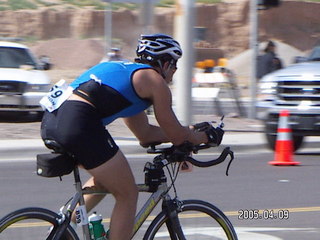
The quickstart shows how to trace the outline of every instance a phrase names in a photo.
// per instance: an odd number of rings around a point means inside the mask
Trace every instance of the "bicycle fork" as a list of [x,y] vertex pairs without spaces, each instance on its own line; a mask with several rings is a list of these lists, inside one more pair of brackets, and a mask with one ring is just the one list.
[[181,212],[181,208],[182,204],[181,201],[176,198],[174,199],[167,199],[163,201],[162,208],[166,213],[167,217],[166,225],[169,233],[170,235],[170,239],[173,240],[186,240],[178,217],[178,213]]

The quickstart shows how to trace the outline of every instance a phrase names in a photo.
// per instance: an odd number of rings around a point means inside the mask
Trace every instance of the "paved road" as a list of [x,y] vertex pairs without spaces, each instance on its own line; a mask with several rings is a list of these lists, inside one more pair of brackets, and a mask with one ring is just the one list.
[[[181,199],[198,198],[210,201],[226,212],[235,226],[240,239],[278,240],[283,239],[298,240],[302,239],[311,240],[318,240],[320,233],[319,223],[320,219],[320,193],[317,189],[320,178],[319,172],[320,166],[319,156],[320,152],[317,148],[307,148],[300,154],[294,157],[301,162],[301,166],[289,167],[280,167],[270,166],[267,162],[273,159],[273,153],[264,148],[259,148],[249,153],[236,151],[236,159],[230,168],[230,176],[225,176],[226,163],[207,169],[200,169],[194,168],[194,172],[181,174],[178,183],[179,195]],[[57,179],[46,179],[35,176],[35,163],[25,158],[25,161],[0,161],[1,170],[0,181],[1,179],[0,191],[2,192],[0,200],[0,216],[14,209],[26,206],[41,206],[56,210],[67,200],[73,189],[71,176],[64,177],[62,183]],[[132,145],[124,148],[127,154],[138,183],[144,180],[142,170],[145,162],[151,160],[153,156],[147,156],[141,151],[132,151]],[[278,215],[282,210],[289,212],[289,219],[262,219],[250,220],[244,211],[244,219],[239,219],[242,210],[249,212],[255,209],[259,210],[261,215],[265,209]],[[109,196],[96,210],[106,218],[110,211],[113,201]],[[205,159],[213,153],[203,154],[200,158]],[[139,200],[144,200],[147,196],[144,193]],[[87,175],[83,174],[85,180]],[[24,151],[19,153],[23,155]]]
[[[194,198],[194,189],[197,189],[198,198],[213,202],[226,213],[234,224],[241,239],[277,240],[282,239],[295,239],[319,240],[320,204],[320,194],[318,190],[320,164],[319,159],[319,138],[310,138],[307,144],[295,158],[302,163],[299,167],[278,167],[270,166],[267,162],[273,159],[273,153],[265,148],[265,141],[263,136],[261,123],[255,120],[234,118],[226,118],[226,132],[223,144],[232,147],[236,154],[236,160],[232,165],[229,178],[224,175],[226,164],[208,169],[195,169],[192,174],[182,174],[178,182],[180,199]],[[73,190],[71,175],[64,177],[62,183],[56,179],[42,179],[34,175],[35,168],[34,159],[36,153],[47,152],[39,137],[39,122],[22,123],[18,122],[14,123],[1,122],[0,151],[1,182],[0,189],[2,193],[0,199],[0,217],[14,209],[26,206],[42,206],[56,211],[68,198]],[[119,120],[108,128],[130,160],[136,178],[139,182],[143,180],[142,168],[145,162],[152,159],[152,155],[146,158],[144,150],[138,147],[138,143]],[[267,219],[249,220],[245,215],[252,214],[255,209],[259,210],[260,216],[267,210],[276,214],[288,210],[290,219]],[[112,198],[108,197],[96,210],[108,217],[113,202]],[[197,115],[193,121],[197,122],[207,120],[218,120],[218,116],[210,115]],[[245,219],[238,219],[242,212]],[[140,200],[144,199],[148,196],[141,196]],[[152,116],[150,122],[155,122]],[[206,153],[203,158],[209,157]]]

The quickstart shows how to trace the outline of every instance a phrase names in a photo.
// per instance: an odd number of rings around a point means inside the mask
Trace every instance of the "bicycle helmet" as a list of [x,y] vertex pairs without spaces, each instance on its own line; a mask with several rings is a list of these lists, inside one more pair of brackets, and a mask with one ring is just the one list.
[[179,43],[170,36],[163,34],[153,34],[151,35],[141,35],[141,39],[139,41],[136,51],[137,56],[140,60],[149,62],[149,63],[158,61],[159,60],[170,60],[174,59],[176,62],[182,55],[182,51]]

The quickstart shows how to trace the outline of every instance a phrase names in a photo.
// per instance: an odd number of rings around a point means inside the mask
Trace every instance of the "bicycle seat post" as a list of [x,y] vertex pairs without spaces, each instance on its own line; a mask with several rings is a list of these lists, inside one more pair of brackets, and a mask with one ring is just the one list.
[[[75,184],[74,182],[76,190],[76,191],[81,194],[81,197],[82,195],[82,183],[80,178],[80,174],[78,166],[75,166],[74,171],[73,169]],[[84,205],[84,200],[82,196],[81,198],[80,196],[79,203],[80,205]]]
[[[78,200],[79,206],[84,206],[85,208],[85,203],[83,194],[82,189],[82,183],[80,178],[80,174],[78,166],[75,166],[74,171],[73,169],[75,184],[76,191],[79,197],[79,202]],[[88,225],[84,225],[86,224],[82,225],[83,232],[83,236],[85,240],[87,239],[87,236],[90,236]],[[86,215],[85,217],[87,217]]]

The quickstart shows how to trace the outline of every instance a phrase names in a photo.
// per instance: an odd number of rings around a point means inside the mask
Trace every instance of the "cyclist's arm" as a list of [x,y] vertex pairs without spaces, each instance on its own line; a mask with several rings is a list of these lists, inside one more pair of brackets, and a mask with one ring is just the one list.
[[124,118],[124,122],[140,142],[140,145],[145,146],[146,146],[151,143],[158,142],[164,143],[169,141],[168,137],[166,136],[164,132],[160,127],[150,124],[149,123],[148,118],[144,111],[138,114],[130,117]]
[[163,130],[164,134],[173,144],[177,145],[181,144],[185,141],[189,141],[195,144],[206,143],[208,140],[204,132],[195,132],[187,127],[181,125],[174,113],[171,106],[172,104],[172,99],[171,92],[167,84],[163,78],[157,73],[154,70],[148,69],[142,70],[136,72],[133,77],[133,83],[136,91],[140,97],[150,99],[153,103],[156,118],[160,126]]

